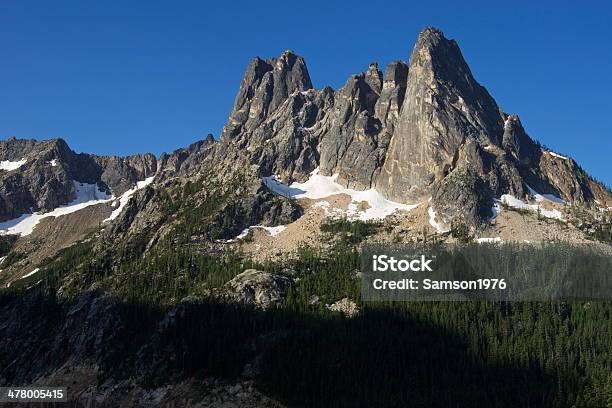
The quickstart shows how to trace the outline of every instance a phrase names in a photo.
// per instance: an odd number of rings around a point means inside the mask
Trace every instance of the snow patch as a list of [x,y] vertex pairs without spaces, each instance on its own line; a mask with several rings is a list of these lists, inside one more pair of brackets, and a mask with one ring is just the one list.
[[10,171],[15,170],[19,168],[24,165],[27,161],[24,157],[23,159],[22,159],[18,161],[11,161],[7,160],[3,161],[0,161],[0,169],[3,170]]
[[108,202],[113,199],[108,193],[99,190],[97,184],[90,184],[73,181],[76,194],[76,198],[66,205],[58,207],[50,212],[44,213],[39,212],[28,214],[24,214],[17,218],[0,223],[0,235],[13,234],[24,236],[31,234],[37,224],[43,219],[49,217],[57,217],[75,212],[92,205]]
[[540,202],[546,199],[553,202],[561,204],[567,204],[565,201],[551,194],[541,194],[536,191],[528,185],[526,185],[531,195],[532,194],[535,198],[536,202]]
[[501,212],[502,210],[500,205],[498,204],[500,203],[495,202],[492,208],[491,207],[492,215],[490,219],[491,220],[495,219]]
[[552,218],[556,219],[563,220],[562,213],[558,210],[554,209],[550,210],[543,208],[538,204],[528,204],[521,200],[513,196],[508,194],[501,195],[501,201],[507,205],[514,208],[523,209],[535,212],[539,211],[541,215],[547,218]]
[[431,226],[435,228],[438,233],[445,233],[449,231],[450,231],[450,229],[446,229],[440,224],[435,220],[436,213],[431,206],[428,209],[429,218],[429,222]]
[[506,130],[510,129],[511,125],[511,116],[508,116],[505,121],[504,124],[504,129]]
[[252,229],[259,228],[263,229],[267,231],[272,238],[276,236],[286,229],[286,225],[281,225],[272,227],[257,225],[254,226],[251,226],[246,228],[238,235],[235,238],[223,241],[222,242],[228,243],[235,242],[236,240],[245,238]]
[[[316,200],[322,199],[333,195],[344,194],[350,196],[352,200],[345,215],[350,218],[365,221],[369,220],[382,219],[398,210],[409,211],[420,204],[411,205],[403,204],[391,201],[386,199],[374,189],[360,191],[346,188],[337,183],[338,174],[331,176],[323,176],[318,174],[319,170],[317,167],[311,174],[309,179],[303,183],[294,182],[289,186],[285,185],[278,181],[276,177],[272,176],[263,178],[264,182],[269,189],[276,194],[284,196],[288,198],[306,198]],[[358,204],[364,201],[370,206],[366,210],[358,211]],[[329,208],[329,202],[326,207]]]
[[70,205],[81,204],[88,203],[92,201],[107,201],[113,197],[106,192],[99,190],[97,184],[80,183],[80,182],[73,181],[76,194],[76,199],[71,202]]
[[262,228],[268,232],[272,237],[275,237],[286,229],[286,225],[280,225],[278,226],[272,227],[260,226],[256,226],[253,228]]
[[478,243],[501,243],[502,241],[501,237],[494,237],[492,238],[479,238],[475,241]]
[[[40,268],[35,268],[35,269],[28,273],[24,275],[17,279],[18,280],[24,279],[33,275],[38,272],[39,272]],[[8,288],[11,286],[12,282],[8,282],[10,283],[7,283],[6,288]]]
[[232,242],[236,240],[245,238],[248,234],[250,230],[253,227],[247,227],[238,235],[233,239],[226,241],[227,242]]
[[568,157],[564,156],[561,155],[551,151],[545,151],[545,153],[547,153],[554,157],[556,157],[564,160],[568,160]]
[[151,183],[155,177],[154,175],[136,183],[136,185],[122,194],[119,198],[115,200],[114,205],[118,205],[118,207],[112,211],[111,215],[102,222],[105,222],[111,221],[115,219],[120,215],[122,211],[129,201],[132,195],[137,191],[145,187]]
[[24,279],[35,274],[35,273],[39,272],[40,268],[35,268],[35,269],[25,275],[24,275],[19,279]]
[[53,159],[49,161],[46,163],[53,167],[55,167],[59,164],[58,163],[56,159]]

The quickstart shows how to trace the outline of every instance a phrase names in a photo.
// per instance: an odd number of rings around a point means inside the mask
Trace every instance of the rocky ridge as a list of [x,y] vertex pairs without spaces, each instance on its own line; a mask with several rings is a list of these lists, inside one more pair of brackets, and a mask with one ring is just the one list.
[[0,174],[0,221],[9,220],[31,212],[39,211],[46,212],[68,203],[76,197],[74,182],[96,184],[103,191],[118,196],[130,188],[138,181],[155,174],[157,167],[157,159],[152,153],[125,157],[92,155],[83,153],[79,154],[70,149],[64,140],[58,139],[41,141],[10,139],[0,142],[0,161],[9,164],[21,164],[17,168],[6,167]]
[[[476,229],[490,218],[492,201],[506,193],[522,199],[529,191],[528,185],[540,193],[555,195],[570,203],[593,205],[594,201],[610,202],[610,193],[607,188],[594,181],[570,158],[546,151],[525,132],[518,116],[504,113],[485,88],[475,80],[455,41],[446,39],[440,29],[426,28],[420,33],[408,64],[398,60],[389,64],[384,75],[373,62],[364,73],[351,76],[341,89],[313,89],[304,60],[287,50],[278,61],[294,61],[294,64],[265,62],[257,58],[250,63],[239,90],[235,105],[217,148],[221,160],[234,150],[243,150],[249,163],[257,165],[260,176],[276,175],[283,182],[304,181],[316,167],[322,175],[338,174],[338,183],[359,190],[375,188],[389,199],[405,203],[430,202],[443,224],[461,221]],[[292,78],[287,87],[285,78]]]
[[[145,233],[152,234],[149,247],[166,235],[180,214],[204,214],[209,220],[199,233],[206,240],[229,240],[252,225],[273,226],[289,223],[303,214],[296,202],[272,193],[261,178],[272,176],[285,183],[306,181],[315,169],[323,176],[337,175],[336,183],[355,190],[375,189],[390,200],[408,204],[425,203],[443,229],[460,222],[477,231],[491,219],[493,203],[506,193],[521,199],[535,191],[585,206],[607,208],[612,205],[611,191],[588,176],[572,158],[546,150],[527,135],[518,116],[504,113],[484,87],[475,80],[455,41],[446,39],[438,29],[426,28],[420,33],[408,63],[399,60],[389,63],[384,73],[372,62],[365,72],[351,76],[341,89],[314,89],[304,58],[285,50],[278,59],[253,59],[248,65],[229,118],[218,141],[212,136],[157,158],[150,154],[123,157],[77,154],[61,139],[42,141],[9,139],[0,143],[0,161],[5,164],[0,175],[0,221],[6,221],[34,211],[46,212],[69,202],[75,197],[74,182],[97,184],[100,189],[117,197],[143,180],[154,176],[153,184],[134,193],[104,233],[108,239]],[[214,198],[215,206],[202,210],[201,205]],[[167,201],[182,201],[182,210]],[[94,219],[88,225],[104,223],[104,219]]]

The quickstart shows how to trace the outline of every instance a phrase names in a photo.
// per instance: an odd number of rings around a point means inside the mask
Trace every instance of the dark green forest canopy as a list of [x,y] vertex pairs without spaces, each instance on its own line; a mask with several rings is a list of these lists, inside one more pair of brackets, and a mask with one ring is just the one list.
[[[612,366],[609,353],[612,348],[611,302],[541,302],[361,303],[357,273],[360,255],[356,243],[378,226],[338,224],[323,227],[333,238],[328,249],[301,248],[293,257],[277,262],[254,263],[239,252],[207,253],[187,245],[175,247],[170,239],[160,244],[155,252],[136,256],[134,251],[146,237],[133,237],[117,247],[95,248],[90,240],[67,248],[43,270],[44,281],[37,288],[25,289],[36,282],[25,279],[1,297],[0,305],[7,305],[35,289],[49,295],[61,310],[94,287],[120,298],[119,319],[129,322],[113,340],[112,353],[102,355],[103,376],[138,378],[144,385],[155,386],[188,376],[219,376],[230,381],[241,374],[244,365],[259,355],[261,373],[257,379],[260,388],[292,407],[417,406],[481,406],[606,407],[612,394]],[[280,306],[266,311],[228,303],[209,297],[212,289],[219,287],[248,267],[281,274],[290,269],[299,282]],[[345,297],[356,300],[361,312],[351,319],[329,310],[324,306]],[[161,336],[156,328],[167,312],[177,307],[183,311],[182,320]],[[168,355],[161,360],[152,355],[143,369],[142,351],[162,350]],[[1,353],[2,365],[9,360],[5,350]],[[134,338],[128,348],[121,339]],[[534,250],[534,256],[546,256],[545,252]],[[314,295],[321,301],[311,303]],[[50,295],[60,290],[62,296]]]

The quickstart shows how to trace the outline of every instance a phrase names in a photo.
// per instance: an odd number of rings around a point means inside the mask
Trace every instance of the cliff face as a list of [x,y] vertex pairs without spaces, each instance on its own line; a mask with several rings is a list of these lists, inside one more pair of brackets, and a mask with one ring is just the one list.
[[256,59],[249,64],[229,120],[223,131],[219,148],[222,157],[246,156],[249,163],[257,165],[261,176],[275,175],[285,182],[304,181],[316,167],[322,175],[338,174],[338,183],[359,190],[375,188],[389,199],[405,203],[429,201],[444,223],[460,220],[475,228],[491,217],[491,200],[507,193],[521,198],[530,191],[527,185],[541,193],[553,194],[567,201],[591,205],[594,201],[609,202],[610,195],[606,188],[591,180],[572,159],[545,151],[526,134],[518,116],[504,113],[484,87],[475,80],[455,41],[446,39],[441,31],[427,27],[420,33],[408,64],[401,61],[391,62],[383,75],[374,62],[365,72],[351,76],[341,89],[313,89],[304,60],[286,52],[280,58],[267,61]]
[[484,88],[475,81],[455,42],[445,39],[440,31],[426,28],[420,35],[410,59],[406,97],[390,147],[377,185],[387,196],[396,200],[422,200],[430,195],[433,184],[443,179],[452,171],[460,148],[468,139],[476,141],[480,145],[497,145],[503,126],[503,120],[495,102]]

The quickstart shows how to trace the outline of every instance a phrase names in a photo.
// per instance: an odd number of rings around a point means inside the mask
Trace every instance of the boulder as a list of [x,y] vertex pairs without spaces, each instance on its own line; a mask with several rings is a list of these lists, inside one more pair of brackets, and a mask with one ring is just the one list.
[[295,285],[294,281],[291,277],[283,275],[277,275],[253,269],[248,269],[236,276],[223,287],[223,293],[226,298],[241,303],[254,305],[259,308],[263,309],[267,309],[283,301],[286,297],[290,289]]

